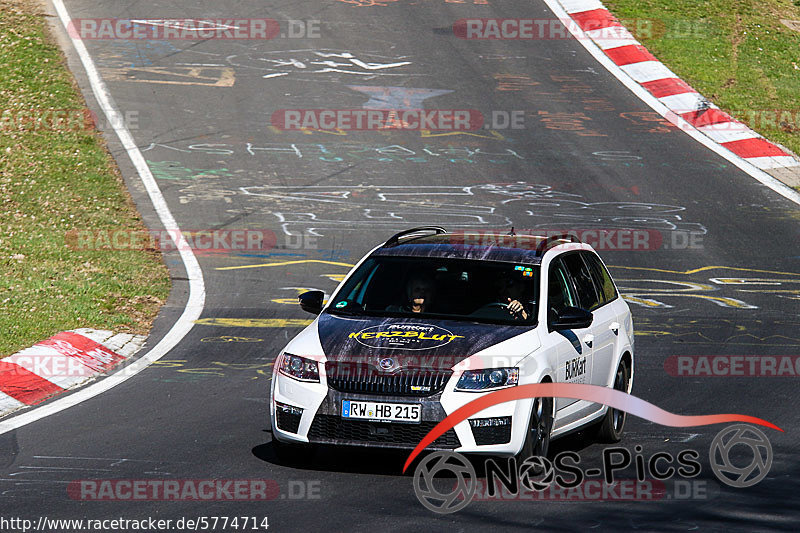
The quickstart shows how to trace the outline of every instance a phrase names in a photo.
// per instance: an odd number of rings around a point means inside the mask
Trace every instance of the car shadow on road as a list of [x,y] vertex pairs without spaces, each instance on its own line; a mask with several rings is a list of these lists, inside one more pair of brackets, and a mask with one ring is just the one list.
[[[298,453],[296,458],[289,460],[280,457],[271,440],[252,448],[252,454],[260,460],[273,465],[309,471],[319,471],[394,476],[411,475],[418,461],[428,454],[423,453],[414,462],[404,475],[403,468],[411,450],[385,449],[351,446],[316,445]],[[579,451],[593,444],[592,437],[585,432],[576,432],[552,442],[547,456],[552,459],[556,455],[564,451]],[[489,456],[477,455],[467,455],[479,476],[483,477],[484,459]],[[271,434],[269,430],[264,431]]]

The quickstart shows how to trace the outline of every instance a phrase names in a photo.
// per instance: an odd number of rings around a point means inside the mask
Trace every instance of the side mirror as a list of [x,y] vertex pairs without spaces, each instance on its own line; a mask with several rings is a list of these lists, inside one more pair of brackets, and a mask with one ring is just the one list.
[[320,314],[323,308],[324,292],[315,290],[316,291],[309,291],[301,294],[298,298],[301,308],[305,311],[314,314]]
[[593,317],[592,313],[581,308],[573,307],[566,307],[559,313],[555,313],[550,318],[548,326],[550,331],[559,330],[567,330],[588,328],[593,323]]

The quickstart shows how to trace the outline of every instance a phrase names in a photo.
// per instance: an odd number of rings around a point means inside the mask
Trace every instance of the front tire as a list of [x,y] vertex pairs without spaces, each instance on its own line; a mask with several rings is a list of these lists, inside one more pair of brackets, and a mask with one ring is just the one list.
[[[598,427],[597,440],[604,443],[615,443],[621,441],[624,431],[624,427],[627,417],[627,413],[623,411],[609,407],[607,413]],[[621,361],[616,373],[613,387],[613,389],[628,393],[629,379],[630,372],[625,361]]]
[[550,438],[552,430],[554,418],[554,398],[535,398],[530,419],[526,433],[526,437],[521,450],[516,456],[517,464],[521,464],[525,459],[534,456],[546,457],[549,450]]

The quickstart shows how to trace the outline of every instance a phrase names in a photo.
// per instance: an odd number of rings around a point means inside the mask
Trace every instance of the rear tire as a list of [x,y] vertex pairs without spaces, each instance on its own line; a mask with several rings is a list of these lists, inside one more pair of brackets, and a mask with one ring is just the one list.
[[[604,443],[615,443],[621,441],[624,431],[624,427],[627,417],[627,413],[623,411],[609,407],[604,417],[598,426],[597,441]],[[629,379],[629,370],[625,361],[621,361],[615,376],[613,389],[628,393]]]

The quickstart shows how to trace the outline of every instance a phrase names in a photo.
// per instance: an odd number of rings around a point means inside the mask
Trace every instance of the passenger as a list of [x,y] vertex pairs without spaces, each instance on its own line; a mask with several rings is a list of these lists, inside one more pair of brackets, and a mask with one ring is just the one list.
[[419,272],[410,274],[406,282],[405,301],[401,304],[389,305],[385,311],[398,312],[422,313],[430,311],[434,301],[435,285],[433,278],[430,274],[422,272]]

